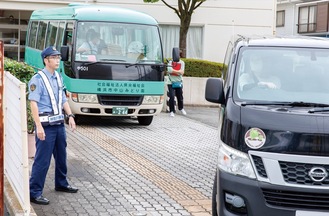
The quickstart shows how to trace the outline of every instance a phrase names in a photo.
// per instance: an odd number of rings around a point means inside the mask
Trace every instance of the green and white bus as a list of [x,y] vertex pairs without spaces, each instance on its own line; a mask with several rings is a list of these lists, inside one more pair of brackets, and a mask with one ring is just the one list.
[[[143,13],[127,9],[102,5],[70,4],[66,7],[33,11],[29,23],[26,43],[25,62],[35,68],[36,71],[44,68],[40,53],[46,47],[52,45],[62,52],[62,61],[58,71],[62,74],[70,106],[73,112],[78,118],[84,116],[108,116],[137,117],[139,124],[144,125],[150,125],[154,116],[161,112],[163,106],[164,84],[164,73],[165,67],[159,30],[157,21],[152,17]],[[176,52],[173,57],[179,56]]]

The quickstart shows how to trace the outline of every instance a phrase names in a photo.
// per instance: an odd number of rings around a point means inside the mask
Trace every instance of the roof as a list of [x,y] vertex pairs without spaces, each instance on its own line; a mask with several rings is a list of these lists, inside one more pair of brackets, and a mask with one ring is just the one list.
[[329,48],[329,39],[320,37],[297,36],[278,37],[274,36],[254,37],[245,37],[241,36],[237,41],[239,44],[240,42],[244,45],[241,46],[266,46],[281,47],[279,46],[286,47],[301,47],[320,48]]
[[158,25],[157,21],[151,16],[147,14],[133,10],[129,9],[111,6],[102,5],[98,5],[80,4],[74,3],[67,6],[68,7],[54,8],[34,11],[31,16],[31,20],[37,20],[41,19],[50,20],[57,20],[61,19],[68,20],[98,21],[120,22],[131,23],[145,24],[152,25]]

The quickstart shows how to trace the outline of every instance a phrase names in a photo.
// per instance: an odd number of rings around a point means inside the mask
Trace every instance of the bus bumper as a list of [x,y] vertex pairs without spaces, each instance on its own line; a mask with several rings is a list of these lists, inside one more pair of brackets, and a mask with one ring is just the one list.
[[[124,117],[131,116],[131,117],[136,116],[152,116],[157,115],[161,112],[163,107],[163,103],[159,104],[146,105],[134,106],[112,106],[108,105],[106,106],[98,104],[86,103],[78,103],[71,100],[69,100],[69,104],[72,111],[75,115],[101,116],[120,116]],[[113,114],[113,108],[119,108],[117,107],[126,108],[127,110],[127,114]]]

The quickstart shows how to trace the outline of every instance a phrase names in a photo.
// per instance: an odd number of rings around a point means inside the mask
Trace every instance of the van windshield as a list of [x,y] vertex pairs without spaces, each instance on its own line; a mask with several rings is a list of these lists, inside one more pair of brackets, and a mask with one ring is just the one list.
[[329,49],[299,48],[269,47],[244,47],[240,53],[238,59],[235,76],[234,95],[235,100],[240,101],[277,101],[286,102],[299,101],[313,103],[329,104],[329,87],[328,83],[329,77]]

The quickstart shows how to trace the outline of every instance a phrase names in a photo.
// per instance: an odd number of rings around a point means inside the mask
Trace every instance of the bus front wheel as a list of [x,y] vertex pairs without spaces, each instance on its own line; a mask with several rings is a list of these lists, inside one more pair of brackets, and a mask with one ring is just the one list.
[[137,119],[138,117],[138,121],[140,125],[142,125],[146,126],[150,125],[153,119],[153,116],[138,116]]

